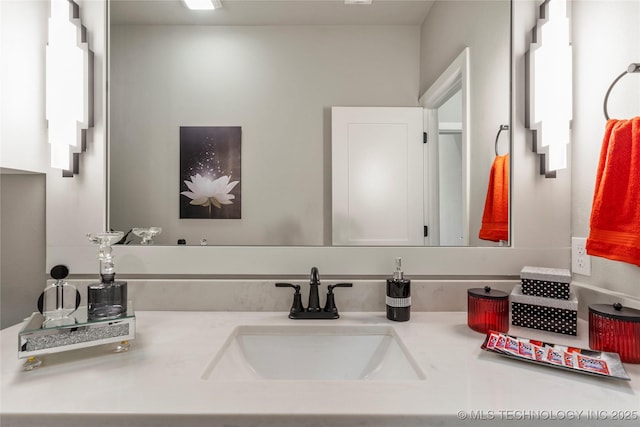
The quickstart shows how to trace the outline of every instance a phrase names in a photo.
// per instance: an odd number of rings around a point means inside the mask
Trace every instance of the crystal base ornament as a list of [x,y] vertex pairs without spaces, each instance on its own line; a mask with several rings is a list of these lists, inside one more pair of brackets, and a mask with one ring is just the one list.
[[118,344],[114,350],[115,353],[119,353],[126,352],[130,350],[131,346],[130,342],[127,340],[123,340]]
[[32,356],[31,356],[24,362],[23,366],[23,370],[26,371],[30,371],[39,368],[42,364],[42,360],[36,357]]

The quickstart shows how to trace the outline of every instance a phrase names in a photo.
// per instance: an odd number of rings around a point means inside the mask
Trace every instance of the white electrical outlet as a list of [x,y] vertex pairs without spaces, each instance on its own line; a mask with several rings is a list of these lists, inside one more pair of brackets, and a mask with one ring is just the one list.
[[586,251],[586,238],[572,237],[572,248],[571,252],[572,256],[572,272],[575,273],[587,276],[591,276],[591,260],[589,256]]

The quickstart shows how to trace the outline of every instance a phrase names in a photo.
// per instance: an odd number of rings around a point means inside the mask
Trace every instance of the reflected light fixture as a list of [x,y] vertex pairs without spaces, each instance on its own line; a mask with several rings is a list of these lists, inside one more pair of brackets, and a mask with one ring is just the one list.
[[192,10],[212,10],[222,8],[222,0],[182,0],[187,7]]
[[48,42],[46,48],[46,116],[48,131],[48,141],[51,147],[51,168],[62,169],[64,177],[71,177],[79,172],[79,154],[86,149],[86,130],[93,125],[93,53],[88,49],[86,29],[80,21],[78,5],[71,0],[50,0],[51,14],[48,23]]
[[572,102],[572,56],[570,34],[570,3],[565,0],[545,0],[539,9],[540,13],[537,23],[532,32],[532,42],[529,50],[526,54],[526,101],[525,126],[532,131],[534,152],[540,155],[540,173],[548,177],[556,177],[556,171],[567,167],[568,147],[571,136]]
[[345,5],[370,5],[372,4],[372,0],[346,0],[344,1]]

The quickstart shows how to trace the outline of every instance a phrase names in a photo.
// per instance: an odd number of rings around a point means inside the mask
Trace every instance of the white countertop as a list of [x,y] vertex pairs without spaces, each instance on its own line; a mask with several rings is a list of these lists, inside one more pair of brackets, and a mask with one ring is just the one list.
[[[136,312],[136,337],[128,353],[110,353],[112,345],[44,356],[43,367],[29,372],[21,371],[23,360],[17,360],[17,338],[21,324],[1,331],[1,427],[24,426],[213,426],[322,426],[326,425],[395,426],[502,424],[540,425],[559,424],[640,425],[640,364],[624,364],[631,381],[600,378],[509,359],[480,349],[485,336],[467,328],[465,312],[413,312],[411,321],[402,323],[389,322],[383,313],[342,313],[339,320],[288,320],[286,313],[256,312]],[[392,325],[426,375],[425,381],[235,381],[206,381],[201,378],[206,367],[237,325],[308,324],[346,325],[381,324]],[[588,349],[587,324],[580,320],[578,338],[512,327],[509,333]]]

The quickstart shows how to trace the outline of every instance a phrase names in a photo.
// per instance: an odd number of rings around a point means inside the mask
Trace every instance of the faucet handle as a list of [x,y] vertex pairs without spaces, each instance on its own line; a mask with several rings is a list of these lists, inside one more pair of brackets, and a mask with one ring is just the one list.
[[294,288],[295,292],[294,291],[294,296],[292,306],[290,310],[290,317],[296,313],[305,311],[302,303],[300,289],[301,289],[300,285],[295,285],[287,283],[276,283],[275,286],[278,287],[289,287]]
[[353,287],[352,283],[340,283],[332,285],[328,285],[328,291],[326,299],[326,303],[323,312],[329,312],[333,313],[338,317],[338,312],[337,308],[335,304],[335,299],[333,289],[337,287]]
[[339,284],[329,285],[328,286],[328,292],[332,294],[333,288],[340,287],[351,287],[353,286],[352,283],[337,283]]
[[299,293],[301,288],[300,285],[295,285],[288,283],[276,283],[275,286],[278,287],[289,287],[294,288],[296,293]]

